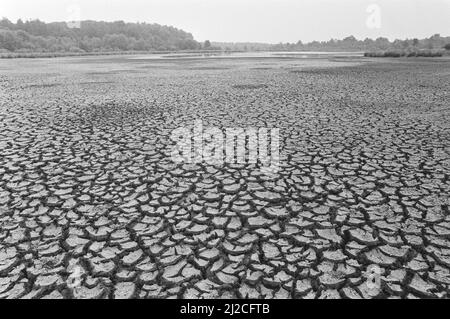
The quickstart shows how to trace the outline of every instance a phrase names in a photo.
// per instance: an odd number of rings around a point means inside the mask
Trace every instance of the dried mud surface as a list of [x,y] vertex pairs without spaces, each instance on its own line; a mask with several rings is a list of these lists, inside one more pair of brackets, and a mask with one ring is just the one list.
[[[0,61],[0,298],[389,298],[448,298],[450,290],[450,105],[450,62],[443,60],[404,60],[362,63],[319,60],[304,61],[285,59],[170,61],[128,60],[122,57],[98,57]],[[170,134],[173,129],[192,124],[196,118],[216,127],[280,127],[283,162],[278,174],[263,174],[256,165],[230,164],[218,167],[201,164],[174,164],[169,158]],[[366,272],[372,264],[380,268],[379,289],[372,289]]]

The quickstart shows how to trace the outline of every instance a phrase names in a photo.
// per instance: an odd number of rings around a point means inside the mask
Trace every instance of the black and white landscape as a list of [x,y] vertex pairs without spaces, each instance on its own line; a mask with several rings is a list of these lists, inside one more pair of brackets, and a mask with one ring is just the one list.
[[[404,39],[358,40],[352,36],[340,41],[287,44],[231,43],[220,38],[198,41],[189,32],[154,25],[87,23],[90,31],[75,23],[13,22],[4,18],[0,24],[0,96],[0,298],[197,298],[450,298],[450,46],[450,34]],[[216,155],[226,155],[227,128],[240,128],[232,147],[236,154],[212,163],[205,150],[214,139]],[[267,144],[267,166],[262,156],[261,139],[263,130],[274,133]],[[258,131],[258,148],[251,143],[251,129]],[[244,161],[239,160],[239,146],[245,148]],[[249,161],[252,151],[260,157]]]

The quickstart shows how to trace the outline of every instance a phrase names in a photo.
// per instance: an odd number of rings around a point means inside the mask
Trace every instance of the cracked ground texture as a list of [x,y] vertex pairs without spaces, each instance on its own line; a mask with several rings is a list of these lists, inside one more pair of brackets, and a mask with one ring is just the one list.
[[[381,60],[347,59],[251,59],[157,60],[122,57],[0,60],[0,298],[449,298],[450,288],[450,111],[450,62],[442,59]],[[192,125],[198,118],[211,127],[279,127],[283,160],[278,174],[263,174],[254,164],[228,164],[220,167],[203,164],[174,164],[170,159],[170,132],[178,127]],[[377,288],[369,284],[368,268],[377,266]]]

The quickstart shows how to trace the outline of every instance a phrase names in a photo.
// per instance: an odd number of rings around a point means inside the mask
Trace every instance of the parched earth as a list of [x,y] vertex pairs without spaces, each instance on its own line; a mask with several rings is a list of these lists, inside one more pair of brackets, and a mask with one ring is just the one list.
[[[160,60],[99,57],[0,61],[0,298],[364,298],[450,298],[450,61],[441,59],[382,60],[346,59],[186,59]],[[280,129],[283,160],[279,173],[265,175],[256,164],[229,164],[217,167],[204,164],[175,164],[170,160],[171,133],[174,128],[191,125],[197,119],[215,127],[264,127]]]

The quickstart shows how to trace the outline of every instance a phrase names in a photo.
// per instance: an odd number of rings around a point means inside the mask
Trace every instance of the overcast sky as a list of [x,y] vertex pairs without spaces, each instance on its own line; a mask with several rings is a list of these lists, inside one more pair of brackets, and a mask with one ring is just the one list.
[[0,16],[14,21],[20,18],[24,20],[37,18],[46,22],[71,20],[79,14],[80,20],[100,20],[109,21],[122,20],[130,22],[148,22],[174,26],[192,33],[196,40],[203,41],[207,39],[214,41],[239,42],[269,42],[269,43],[325,40],[353,35],[358,38],[386,36],[390,39],[399,38],[428,37],[436,33],[450,37],[450,0],[0,0]]

